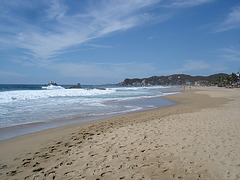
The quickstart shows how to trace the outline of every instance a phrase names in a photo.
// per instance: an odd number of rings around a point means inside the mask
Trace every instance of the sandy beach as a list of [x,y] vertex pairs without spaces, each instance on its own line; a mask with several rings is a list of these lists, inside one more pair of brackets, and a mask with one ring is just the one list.
[[117,116],[100,120],[64,126],[21,136],[0,142],[0,179],[240,179],[240,89],[231,89],[212,87],[192,87],[187,89],[182,93],[166,97],[179,104],[158,109]]

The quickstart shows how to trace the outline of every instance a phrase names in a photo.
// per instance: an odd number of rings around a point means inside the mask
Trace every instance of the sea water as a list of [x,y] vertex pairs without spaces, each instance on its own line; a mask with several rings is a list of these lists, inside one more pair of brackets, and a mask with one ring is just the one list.
[[[172,87],[159,86],[143,87],[102,86],[84,86],[80,89],[69,89],[68,86],[24,85],[0,85],[0,140],[10,138],[19,135],[27,133],[68,124],[100,118],[105,116],[109,116],[131,112],[156,108],[174,104],[160,97],[172,94],[178,93],[180,92],[168,90]],[[15,129],[16,133],[6,131],[6,129]],[[42,124],[45,126],[35,126],[33,131],[33,125]],[[16,134],[20,129],[22,131]]]

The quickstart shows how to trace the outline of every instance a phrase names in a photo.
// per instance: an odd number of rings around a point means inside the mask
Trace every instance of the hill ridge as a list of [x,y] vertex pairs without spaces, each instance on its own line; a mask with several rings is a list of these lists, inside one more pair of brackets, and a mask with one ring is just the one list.
[[218,84],[215,82],[219,79],[225,78],[229,75],[228,74],[222,73],[217,73],[219,74],[215,74],[208,76],[194,76],[183,74],[175,74],[167,76],[153,76],[146,78],[135,78],[131,79],[127,78],[122,82],[118,83],[118,85],[125,86],[146,86],[165,85],[197,85],[202,83],[203,84],[214,83]]

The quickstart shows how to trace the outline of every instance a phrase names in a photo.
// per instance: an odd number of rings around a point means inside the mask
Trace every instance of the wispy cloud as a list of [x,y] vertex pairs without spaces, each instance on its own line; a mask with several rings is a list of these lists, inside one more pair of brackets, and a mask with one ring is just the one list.
[[[207,75],[220,72],[223,71],[227,70],[226,69],[225,67],[221,66],[221,64],[214,64],[201,60],[186,60],[182,62],[182,66],[178,67],[180,68],[165,71],[161,71],[162,73],[167,74],[174,74],[179,73],[195,75]],[[205,74],[201,73],[204,72],[205,72]]]
[[72,63],[69,62],[65,63],[54,63],[54,65],[46,67],[52,70],[54,70],[60,75],[64,77],[81,78],[102,78],[106,79],[108,78],[112,80],[122,80],[123,77],[127,77],[131,78],[135,77],[148,76],[152,75],[153,73],[157,73],[157,70],[153,64],[147,63],[111,63],[108,64],[104,63]]
[[39,18],[39,16],[31,17],[31,13],[28,14],[24,13],[17,14],[12,11],[17,7],[16,3],[13,9],[13,3],[7,4],[5,0],[5,7],[9,9],[1,14],[0,17],[2,21],[6,21],[6,24],[1,25],[2,29],[8,29],[8,31],[1,37],[0,41],[3,43],[7,43],[23,49],[27,54],[36,59],[40,59],[44,60],[53,58],[70,48],[75,47],[96,38],[102,37],[108,34],[118,31],[123,31],[128,29],[145,23],[153,17],[146,11],[139,11],[151,7],[159,1],[155,0],[143,0],[137,1],[133,0],[109,1],[98,1],[94,6],[89,3],[86,12],[82,12],[68,13],[68,9],[72,8],[63,3],[63,1],[58,0],[54,0],[49,3],[45,3],[46,8],[43,11],[40,7],[40,12],[43,13],[41,19],[33,19],[35,18]]
[[59,0],[51,0],[53,1],[48,1],[50,2],[50,6],[49,7],[46,11],[46,21],[49,20],[58,19],[56,20],[60,19],[64,17],[67,10],[68,9],[67,6],[66,6],[58,1]]
[[139,63],[135,62],[127,63],[108,63],[110,64],[104,63],[73,63],[69,62],[63,63],[55,63],[52,65],[45,67],[52,70],[56,72],[59,76],[64,77],[76,78],[81,79],[104,79],[105,83],[108,79],[113,83],[119,82],[123,80],[123,78],[134,78],[149,77],[153,75],[160,75],[167,74],[165,75],[174,74],[179,74],[184,73],[182,74],[201,75],[208,75],[221,72],[226,72],[224,71],[229,70],[228,67],[221,63],[216,64],[216,63],[199,60],[194,60],[190,59],[192,60],[187,60],[183,61],[181,65],[176,69],[164,70],[151,63]]
[[16,77],[14,78],[19,77],[23,77],[28,75],[24,74],[8,71],[4,71],[0,70],[0,77],[8,78],[12,77],[12,78]]
[[222,51],[223,53],[222,58],[223,56],[225,60],[230,61],[240,62],[240,50],[236,50],[238,49],[232,47],[228,48],[223,48]]
[[[75,49],[79,49],[79,45],[86,44],[95,44],[89,41],[111,34],[115,32],[122,31],[151,22],[164,22],[171,17],[165,10],[162,14],[159,8],[157,13],[150,10],[161,7],[164,3],[169,8],[184,8],[191,7],[214,1],[212,0],[181,0],[183,1],[173,0],[168,1],[160,0],[120,0],[112,1],[108,0],[96,1],[87,1],[85,2],[79,1],[77,7],[67,1],[61,0],[53,0],[49,1],[45,0],[39,1],[28,1],[24,0],[20,2],[16,0],[8,1],[4,0],[0,2],[0,18],[1,22],[0,29],[1,34],[0,41],[1,43],[0,48],[5,46],[18,48],[28,56],[24,59],[33,59],[38,63],[45,63],[51,61],[55,61],[56,57],[61,54]],[[97,47],[96,43],[94,46]]]
[[199,60],[186,60],[183,68],[180,69],[181,72],[186,72],[200,70],[209,69],[210,67],[211,66],[207,63],[203,61]]
[[232,12],[229,13],[223,22],[219,25],[217,30],[215,31],[217,32],[221,32],[230,30],[235,29],[239,29],[240,27],[240,6],[236,6],[238,7],[233,8]]
[[165,6],[169,8],[187,8],[197,6],[202,4],[209,3],[214,1],[216,0],[174,0],[170,1],[170,3],[166,5]]

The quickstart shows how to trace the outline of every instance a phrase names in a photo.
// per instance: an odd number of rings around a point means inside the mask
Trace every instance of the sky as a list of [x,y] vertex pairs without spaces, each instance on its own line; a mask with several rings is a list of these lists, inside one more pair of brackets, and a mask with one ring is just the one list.
[[240,0],[234,0],[78,0],[0,0],[0,84],[45,84],[51,80],[55,81],[59,84],[97,84],[118,83],[127,78],[138,78],[176,74],[202,75],[206,76],[217,73],[235,73],[240,71]]

